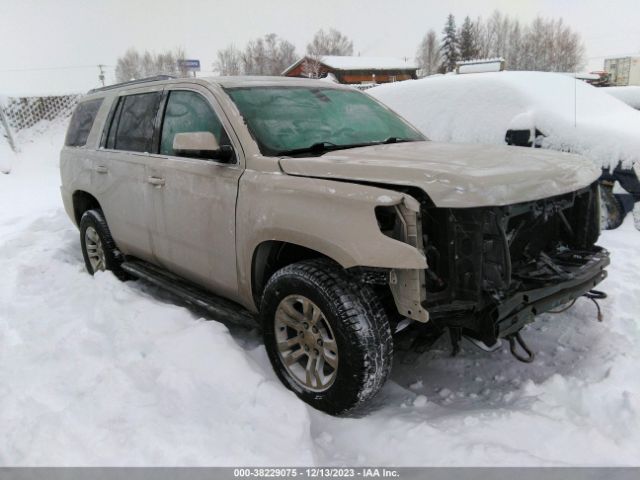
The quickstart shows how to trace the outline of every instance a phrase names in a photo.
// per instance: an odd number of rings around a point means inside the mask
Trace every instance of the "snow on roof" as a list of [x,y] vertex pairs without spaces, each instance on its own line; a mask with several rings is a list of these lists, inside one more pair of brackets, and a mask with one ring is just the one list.
[[341,70],[352,70],[363,69],[382,70],[405,69],[418,69],[413,61],[390,57],[372,57],[350,56],[323,56],[321,62],[330,67]]
[[458,61],[457,60],[456,65],[472,65],[488,63],[502,62],[505,61],[504,58],[500,57],[495,57],[491,58],[485,58],[468,60]]
[[611,95],[622,101],[627,104],[633,108],[640,110],[640,86],[620,86],[616,87],[608,87],[602,88],[602,91]]
[[[351,56],[322,56],[320,62],[329,67],[338,70],[403,70],[407,69],[412,70],[419,68],[415,64],[413,60],[390,57],[373,57]],[[284,70],[283,74],[285,74],[297,66],[308,58],[305,56]]]
[[405,117],[430,138],[437,141],[504,144],[505,132],[510,129],[538,129],[544,134],[543,147],[583,154],[601,166],[615,165],[621,160],[626,166],[640,160],[640,113],[597,88],[567,75],[543,72],[497,72],[465,75],[446,75],[382,85],[367,91]]
[[577,78],[581,80],[598,80],[602,77],[600,75],[596,73],[578,72],[579,73],[571,72],[559,72],[561,73],[568,76]]

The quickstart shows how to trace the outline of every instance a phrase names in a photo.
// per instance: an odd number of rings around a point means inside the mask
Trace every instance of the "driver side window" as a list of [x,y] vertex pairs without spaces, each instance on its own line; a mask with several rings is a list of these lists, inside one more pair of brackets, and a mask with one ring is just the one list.
[[160,144],[160,153],[166,155],[176,155],[173,149],[174,136],[179,133],[202,132],[211,132],[216,138],[219,145],[230,145],[229,139],[218,117],[206,99],[196,92],[175,90],[170,92],[164,116]]

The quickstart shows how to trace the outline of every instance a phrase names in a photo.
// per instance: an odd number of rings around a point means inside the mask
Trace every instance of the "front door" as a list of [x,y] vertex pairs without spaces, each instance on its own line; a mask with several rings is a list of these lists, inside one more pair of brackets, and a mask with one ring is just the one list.
[[152,192],[154,203],[155,219],[152,237],[154,256],[160,264],[169,270],[207,287],[215,293],[233,299],[237,297],[237,281],[235,235],[235,212],[239,178],[243,170],[238,160],[238,149],[231,160],[224,162],[211,158],[192,158],[176,155],[173,149],[173,140],[176,133],[197,132],[212,132],[220,145],[233,145],[221,120],[222,115],[212,94],[202,87],[193,85],[189,87],[180,86],[169,90],[161,126],[159,152],[148,166],[147,172],[150,179],[157,183]]

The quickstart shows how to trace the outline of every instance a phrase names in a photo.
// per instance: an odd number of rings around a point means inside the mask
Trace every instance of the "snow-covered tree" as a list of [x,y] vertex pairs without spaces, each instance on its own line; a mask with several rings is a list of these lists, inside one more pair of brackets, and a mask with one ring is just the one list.
[[147,66],[143,66],[142,57],[136,49],[131,48],[127,50],[123,56],[118,58],[115,71],[116,81],[121,82],[143,78],[142,72]]
[[440,49],[435,31],[433,30],[429,30],[419,45],[416,56],[416,62],[422,72],[425,76],[436,74],[440,64]]
[[307,45],[306,50],[308,56],[322,56],[327,55],[346,56],[353,55],[353,43],[348,37],[344,35],[336,29],[330,29],[327,33],[321,28],[314,36],[311,42]]
[[232,44],[224,49],[217,52],[217,58],[213,65],[213,69],[221,75],[225,76],[242,75],[242,55],[239,49],[238,49]]
[[459,54],[460,60],[470,60],[478,57],[478,48],[477,48],[475,33],[476,35],[475,27],[469,16],[466,16],[459,33]]
[[443,73],[454,71],[456,67],[456,63],[459,59],[457,29],[456,31],[455,17],[451,14],[449,14],[443,32],[443,36],[440,49],[442,61],[440,71]]
[[294,45],[288,41],[277,37],[277,35],[272,33],[265,36],[265,46],[268,63],[268,70],[270,75],[281,75],[283,71],[297,60],[295,49]]
[[346,36],[337,30],[331,29],[327,32],[321,29],[315,33],[311,42],[307,44],[305,60],[302,67],[303,74],[311,78],[319,78],[321,70],[321,60],[323,56],[327,55],[346,56],[353,55],[353,42]]
[[510,26],[507,39],[507,45],[506,54],[504,58],[508,60],[508,68],[512,70],[521,70],[523,63],[521,56],[521,52],[523,47],[522,38],[522,30],[519,21],[515,20],[516,21],[510,22]]
[[115,73],[117,82],[122,82],[164,74],[166,75],[187,76],[188,72],[178,66],[178,61],[184,59],[186,55],[183,49],[177,48],[172,51],[167,51],[156,54],[146,51],[141,54],[134,48],[129,48],[122,57],[118,58]]
[[560,19],[545,19],[541,17],[536,18],[528,25],[523,25],[517,20],[503,14],[496,10],[488,20],[479,19],[475,22],[474,35],[479,57],[484,58],[502,57],[506,60],[507,68],[513,70],[566,71],[574,71],[583,65],[584,49],[580,36]]
[[532,70],[566,72],[576,71],[582,67],[584,62],[584,48],[580,36],[564,23],[562,19],[553,19],[549,20],[538,17],[524,31],[521,41],[521,47],[516,57],[516,68],[520,70]]
[[217,52],[217,59],[214,63],[214,70],[223,75],[279,75],[296,60],[295,48],[292,43],[272,33],[250,41],[242,51],[231,45]]

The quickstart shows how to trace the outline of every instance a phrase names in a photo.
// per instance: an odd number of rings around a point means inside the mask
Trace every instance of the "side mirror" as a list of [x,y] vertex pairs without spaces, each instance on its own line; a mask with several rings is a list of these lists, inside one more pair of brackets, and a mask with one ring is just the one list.
[[227,145],[220,146],[214,135],[210,132],[187,132],[185,133],[177,133],[174,137],[173,144],[173,148],[175,155],[179,156],[200,158],[207,159],[215,159],[223,161],[228,161],[233,155],[233,150],[231,146]]

